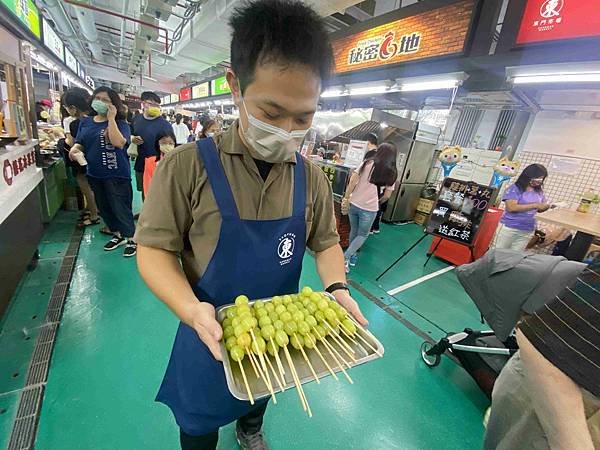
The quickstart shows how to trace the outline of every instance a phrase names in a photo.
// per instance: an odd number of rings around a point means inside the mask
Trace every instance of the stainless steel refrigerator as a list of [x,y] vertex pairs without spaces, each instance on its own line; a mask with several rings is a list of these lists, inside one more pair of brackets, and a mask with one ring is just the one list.
[[414,130],[398,130],[392,135],[387,137],[385,141],[392,141],[397,147],[399,151],[398,160],[398,179],[395,190],[388,203],[387,209],[383,216],[384,222],[405,222],[413,219],[421,192],[426,182],[435,152],[436,146],[441,132],[439,128],[423,124],[417,123]]

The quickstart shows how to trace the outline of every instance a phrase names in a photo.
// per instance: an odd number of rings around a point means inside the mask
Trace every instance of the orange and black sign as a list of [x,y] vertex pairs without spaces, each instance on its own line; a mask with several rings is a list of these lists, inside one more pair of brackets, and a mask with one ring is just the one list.
[[333,46],[336,73],[341,73],[380,66],[458,53],[464,50],[475,6],[475,0],[463,0],[447,6],[400,19],[377,27],[335,40]]

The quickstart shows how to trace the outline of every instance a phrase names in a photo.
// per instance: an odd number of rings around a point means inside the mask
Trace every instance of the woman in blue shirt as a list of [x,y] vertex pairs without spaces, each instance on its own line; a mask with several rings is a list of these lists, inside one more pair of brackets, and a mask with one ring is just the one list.
[[104,86],[96,89],[92,95],[91,116],[81,120],[76,140],[77,143],[70,152],[71,157],[78,151],[83,151],[87,162],[87,175],[95,196],[99,211],[109,229],[114,232],[113,238],[104,246],[104,250],[110,251],[124,245],[124,256],[129,257],[136,255],[136,245],[132,240],[135,230],[132,208],[132,190],[129,160],[125,148],[130,139],[130,128],[125,120],[123,105],[117,93],[110,88]]

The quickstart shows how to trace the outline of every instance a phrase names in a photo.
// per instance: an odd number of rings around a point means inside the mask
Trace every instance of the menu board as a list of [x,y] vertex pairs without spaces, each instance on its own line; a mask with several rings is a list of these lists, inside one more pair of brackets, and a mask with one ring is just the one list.
[[192,99],[196,99],[208,97],[209,95],[209,85],[208,81],[203,83],[199,84],[192,87]]
[[179,102],[179,95],[175,94],[171,94],[170,97],[170,103],[175,103]]
[[438,198],[431,212],[427,226],[427,233],[471,246],[474,242],[480,225],[490,204],[495,189],[470,181],[465,181],[446,177],[443,182]]
[[33,0],[0,0],[0,2],[24,24],[26,28],[30,31],[39,39],[41,39],[40,20],[39,12]]
[[218,78],[211,81],[211,92],[213,96],[222,95],[231,93],[231,90],[229,86],[225,76],[223,76]]
[[71,69],[74,73],[78,74],[78,63],[75,57],[67,47],[64,48],[65,54],[65,63],[69,69]]
[[349,167],[357,167],[362,164],[363,160],[368,148],[368,142],[366,141],[350,140],[344,162],[345,165]]
[[191,91],[192,93],[191,87],[186,87],[188,88],[182,88],[180,91],[179,96],[179,100],[182,101],[186,101],[191,99]]
[[48,22],[43,18],[43,42],[45,46],[63,62],[65,61],[65,56],[64,47],[63,43],[57,34],[52,28]]

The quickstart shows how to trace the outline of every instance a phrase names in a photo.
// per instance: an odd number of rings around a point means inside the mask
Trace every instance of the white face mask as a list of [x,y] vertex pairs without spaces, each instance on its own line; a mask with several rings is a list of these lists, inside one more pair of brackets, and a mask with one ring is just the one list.
[[294,130],[288,132],[273,125],[260,121],[249,113],[242,97],[242,103],[246,112],[248,123],[248,129],[244,131],[240,120],[240,125],[244,138],[250,147],[249,151],[253,158],[272,163],[276,163],[288,161],[291,157],[299,148],[308,130]]
[[173,144],[160,144],[159,148],[162,153],[166,154],[172,151],[175,147],[175,145]]
[[213,132],[207,132],[206,135],[208,137],[212,137],[210,138],[214,137],[215,133]]

